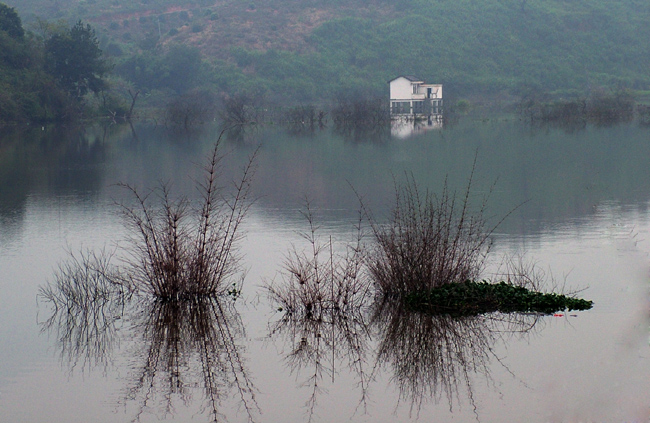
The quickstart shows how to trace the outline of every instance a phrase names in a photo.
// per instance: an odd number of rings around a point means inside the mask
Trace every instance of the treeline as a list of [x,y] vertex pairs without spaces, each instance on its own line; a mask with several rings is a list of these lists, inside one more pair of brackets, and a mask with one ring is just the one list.
[[103,58],[94,30],[80,21],[70,27],[60,24],[51,24],[41,21],[41,35],[25,31],[20,18],[14,9],[0,2],[0,122],[40,122],[73,120],[91,113],[86,100],[88,94],[102,95],[101,102],[103,109],[116,108],[113,99],[105,91],[107,86],[104,78],[110,69],[109,63]]
[[592,93],[588,96],[577,96],[568,99],[562,98],[551,98],[547,95],[538,95],[532,94],[525,96],[519,105],[520,114],[532,123],[582,124],[589,122],[600,124],[606,124],[632,120],[637,115],[641,123],[647,123],[648,107],[644,105],[637,105],[633,95],[627,90],[620,90],[611,92],[597,91]]
[[[268,103],[282,106],[311,105],[320,108],[335,104],[340,97],[387,98],[388,81],[398,75],[415,75],[429,82],[444,84],[447,110],[460,99],[490,102],[498,98],[513,101],[529,97],[531,92],[549,93],[554,98],[588,97],[599,90],[624,90],[643,95],[650,93],[650,45],[645,41],[650,38],[650,3],[637,0],[587,0],[575,3],[564,0],[369,0],[339,0],[330,2],[287,0],[251,1],[175,0],[154,1],[98,0],[65,3],[40,0],[13,0],[17,7],[29,12],[30,26],[40,25],[36,15],[42,10],[73,23],[82,18],[94,25],[97,45],[114,66],[110,81],[112,98],[106,89],[98,91],[92,107],[106,109],[108,114],[128,113],[136,95],[139,108],[163,109],[178,97],[202,91],[220,99],[240,95],[265,99]],[[34,53],[29,65],[19,71],[24,75],[41,68],[47,77],[45,43],[50,33],[24,34],[16,50]],[[16,69],[2,59],[3,84],[15,87]],[[33,76],[30,87],[46,83],[46,79]],[[17,101],[15,109],[26,108],[33,103]],[[4,57],[12,50],[8,47],[0,53]]]

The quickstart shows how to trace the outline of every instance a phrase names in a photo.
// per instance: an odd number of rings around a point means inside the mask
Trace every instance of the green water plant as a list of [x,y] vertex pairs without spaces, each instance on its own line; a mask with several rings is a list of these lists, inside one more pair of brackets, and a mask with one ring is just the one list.
[[395,183],[395,203],[388,222],[381,225],[369,217],[374,238],[366,257],[370,280],[379,296],[403,301],[408,309],[436,314],[449,314],[458,316],[475,315],[497,311],[504,312],[528,312],[551,313],[562,310],[585,310],[591,308],[592,302],[552,292],[543,292],[546,278],[536,266],[512,259],[504,263],[503,274],[497,275],[498,284],[482,280],[486,262],[492,246],[492,235],[498,226],[512,211],[495,223],[488,223],[486,212],[489,193],[483,197],[476,207],[472,203],[472,184],[476,162],[474,162],[464,194],[459,195],[449,188],[446,181],[440,195],[421,190],[411,174],[403,184]]
[[556,293],[546,293],[534,291],[522,286],[518,286],[504,282],[492,283],[486,280],[478,282],[468,280],[460,283],[448,284],[426,291],[414,291],[405,296],[405,305],[411,310],[435,314],[445,314],[455,316],[468,316],[493,312],[512,313],[531,313],[551,314],[561,311],[570,310],[587,310],[592,308],[594,302]]

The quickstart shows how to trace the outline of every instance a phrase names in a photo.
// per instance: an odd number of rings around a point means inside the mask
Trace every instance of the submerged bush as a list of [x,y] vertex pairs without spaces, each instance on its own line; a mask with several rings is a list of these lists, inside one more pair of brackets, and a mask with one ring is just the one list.
[[214,106],[215,100],[214,96],[210,93],[196,90],[177,97],[168,103],[165,108],[165,112],[164,116],[165,122],[174,128],[182,128],[186,130],[210,120],[214,118],[216,110]]
[[473,170],[464,195],[460,200],[455,192],[451,192],[446,183],[440,196],[426,191],[422,193],[412,177],[403,184],[395,186],[395,204],[388,223],[384,225],[372,223],[375,245],[370,252],[369,269],[371,277],[377,288],[384,296],[396,296],[401,297],[408,293],[431,289],[451,283],[477,279],[482,271],[485,258],[491,247],[490,235],[495,228],[487,229],[484,214],[487,197],[475,212],[470,211],[470,193],[473,174]]
[[240,270],[236,244],[240,237],[240,226],[250,206],[251,181],[254,173],[254,155],[245,167],[241,180],[236,183],[232,197],[226,197],[218,184],[219,164],[223,157],[219,152],[219,140],[215,145],[208,164],[205,168],[206,178],[198,187],[202,197],[200,207],[194,209],[187,198],[172,199],[169,188],[165,185],[144,195],[130,185],[121,185],[133,194],[136,206],[121,203],[121,210],[131,234],[130,241],[131,245],[130,256],[127,260],[127,275],[137,290],[146,292],[162,299],[171,300],[224,294],[230,286],[227,281]]
[[532,122],[545,123],[571,124],[591,122],[598,124],[604,124],[628,121],[634,117],[635,101],[633,97],[628,91],[621,90],[611,92],[597,91],[586,97],[580,97],[572,100],[560,99],[550,99],[546,96],[531,95],[524,98],[519,105],[519,110],[521,114]]
[[362,222],[363,216],[360,212],[355,241],[346,245],[344,251],[335,253],[332,238],[325,242],[320,238],[311,208],[308,204],[303,216],[308,220],[309,230],[301,235],[308,243],[308,251],[300,251],[295,248],[288,254],[281,275],[283,280],[281,284],[270,284],[266,286],[267,294],[276,307],[290,315],[307,319],[322,320],[324,314],[337,313],[356,315],[366,306],[371,296],[370,286],[363,267],[365,250],[362,243],[363,237]]

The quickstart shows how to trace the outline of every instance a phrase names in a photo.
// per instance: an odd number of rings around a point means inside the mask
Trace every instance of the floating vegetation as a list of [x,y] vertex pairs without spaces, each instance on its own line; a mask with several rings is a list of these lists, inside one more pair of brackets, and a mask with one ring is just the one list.
[[545,293],[533,291],[521,286],[516,286],[505,282],[493,283],[487,281],[475,282],[470,280],[460,283],[447,284],[427,291],[418,291],[410,293],[405,297],[405,304],[409,309],[437,315],[470,316],[494,312],[509,313],[533,313],[552,314],[559,311],[570,310],[587,310],[592,308],[594,302],[556,293]]

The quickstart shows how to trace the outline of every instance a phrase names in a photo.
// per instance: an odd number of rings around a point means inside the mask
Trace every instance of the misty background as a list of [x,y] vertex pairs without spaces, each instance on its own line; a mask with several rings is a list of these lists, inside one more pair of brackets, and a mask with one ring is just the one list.
[[[96,95],[83,105],[126,114],[133,101],[139,107],[162,108],[174,98],[200,93],[206,100],[243,95],[250,102],[285,106],[330,104],[337,99],[364,96],[387,98],[389,80],[400,75],[414,75],[430,83],[444,83],[447,108],[463,102],[498,105],[509,104],[532,95],[546,99],[571,99],[596,93],[628,90],[643,99],[650,87],[650,24],[650,3],[632,0],[543,1],[539,0],[369,0],[300,1],[286,0],[257,1],[107,0],[9,0],[5,3],[18,14],[26,31],[24,37],[13,37],[0,30],[0,85],[0,117],[8,121],[29,113],[48,121],[66,97],[44,82],[44,76],[54,75],[46,66],[54,60],[47,48],[50,38],[81,21],[93,31],[101,54],[94,72],[104,83],[88,90]],[[46,103],[51,104],[49,114],[34,110]]]

